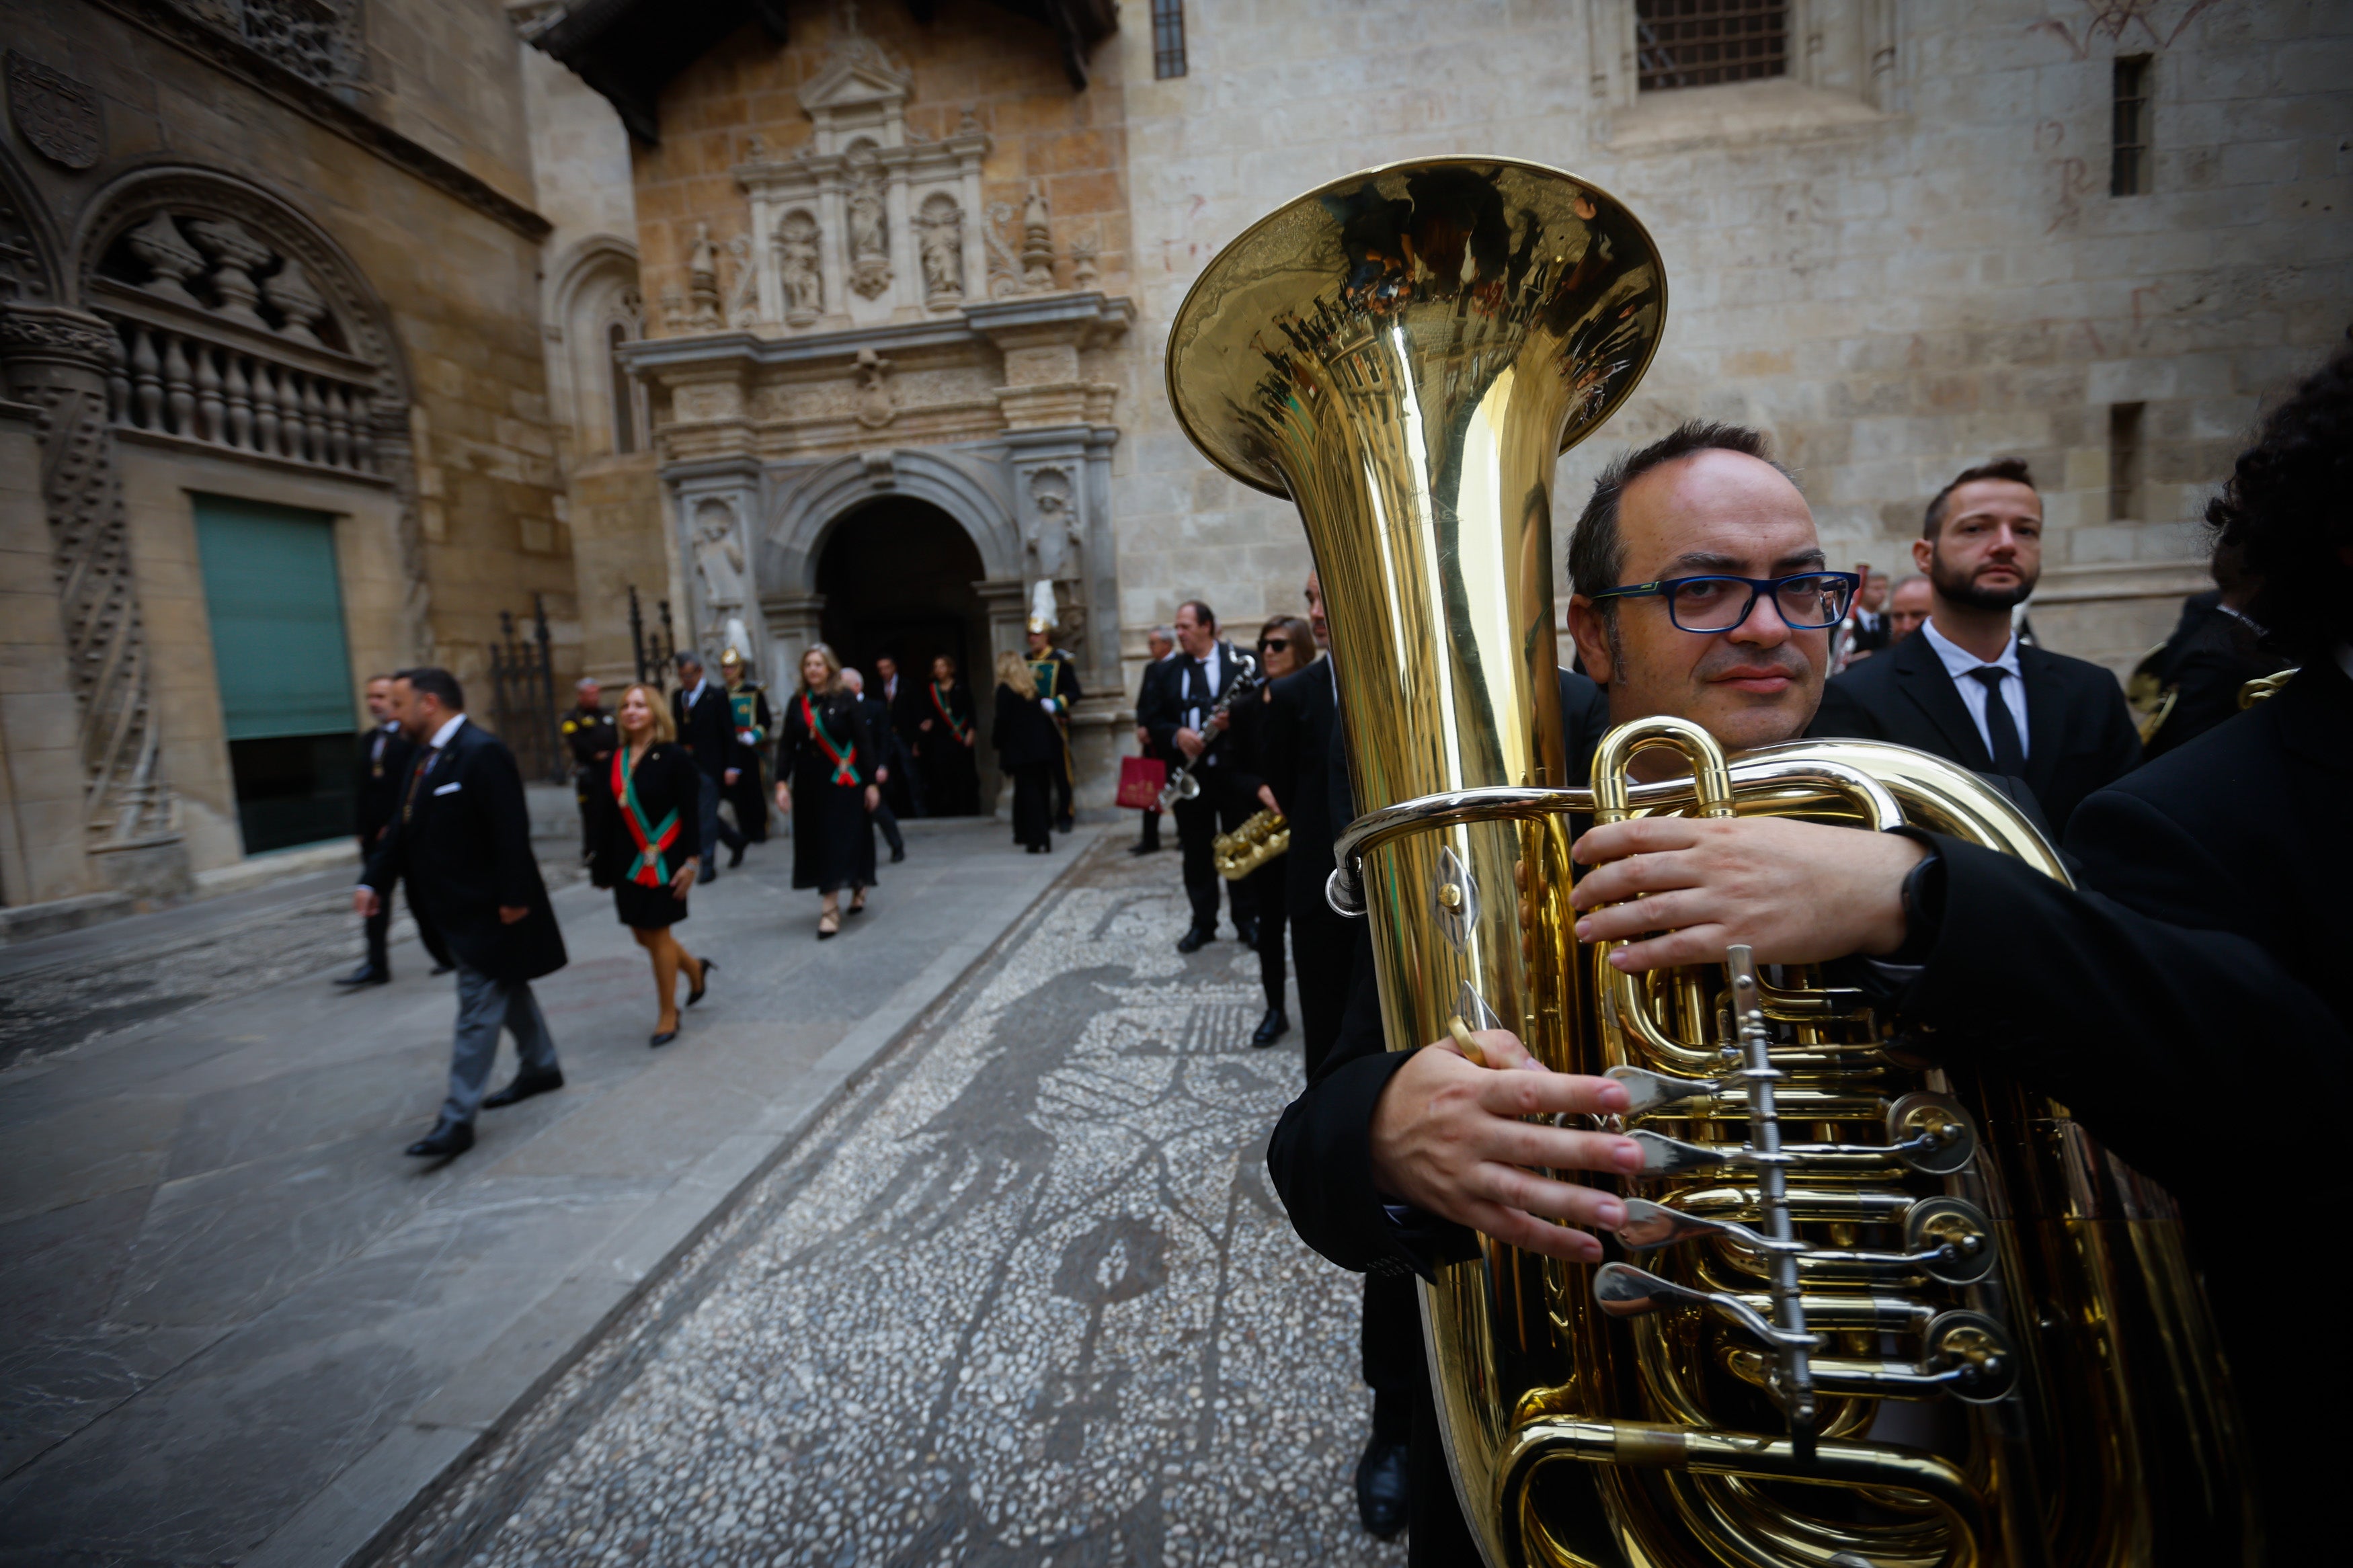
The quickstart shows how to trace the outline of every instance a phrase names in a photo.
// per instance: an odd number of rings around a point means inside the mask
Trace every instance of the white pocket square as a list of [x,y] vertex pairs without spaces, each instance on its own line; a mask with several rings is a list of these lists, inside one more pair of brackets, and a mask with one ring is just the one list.
[[460,782],[453,782],[436,787],[432,793],[436,795],[443,795],[457,792],[462,787]]

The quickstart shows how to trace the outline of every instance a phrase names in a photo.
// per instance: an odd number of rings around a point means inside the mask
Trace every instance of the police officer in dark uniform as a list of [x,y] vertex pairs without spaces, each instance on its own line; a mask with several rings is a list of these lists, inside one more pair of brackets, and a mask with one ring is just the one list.
[[1034,615],[1027,624],[1028,661],[1041,703],[1053,719],[1060,737],[1061,753],[1059,764],[1050,768],[1055,828],[1067,834],[1074,828],[1072,762],[1070,741],[1070,712],[1082,694],[1072,654],[1052,644],[1053,622]]
[[583,863],[593,858],[596,847],[591,816],[592,792],[609,767],[610,759],[618,743],[613,716],[602,708],[600,685],[594,678],[583,677],[576,684],[576,705],[564,714],[559,730],[574,759],[575,800],[583,820]]
[[[749,670],[740,652],[731,646],[722,653],[720,663],[737,740],[753,752],[753,761],[740,772],[736,784],[726,790],[726,798],[733,804],[738,827],[746,842],[765,842],[768,826],[768,794],[762,778],[762,762],[775,730],[774,717],[763,685],[750,679]],[[731,849],[730,868],[740,864],[744,850],[741,842]]]

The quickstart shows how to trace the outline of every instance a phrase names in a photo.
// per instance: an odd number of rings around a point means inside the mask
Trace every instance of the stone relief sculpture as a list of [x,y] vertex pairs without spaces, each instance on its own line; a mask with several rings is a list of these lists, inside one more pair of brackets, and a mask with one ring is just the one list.
[[738,235],[729,240],[726,251],[733,263],[733,279],[729,290],[726,320],[728,324],[738,329],[753,327],[759,320],[758,271],[753,260],[753,242],[750,235]]
[[889,425],[895,416],[898,407],[886,380],[894,364],[870,347],[859,350],[853,369],[860,384],[854,396],[855,416],[860,425],[870,428],[881,428]]
[[862,296],[871,300],[888,289],[892,276],[889,257],[888,222],[881,171],[872,144],[861,143],[851,150],[848,201],[849,257],[851,264],[850,286]]
[[822,314],[825,305],[821,258],[821,234],[815,218],[806,211],[797,210],[787,214],[775,232],[773,240],[786,324],[794,326],[810,325]]
[[1071,248],[1072,268],[1072,284],[1075,289],[1082,290],[1093,288],[1100,278],[1097,246],[1092,239],[1082,239],[1074,243]]
[[1029,291],[1050,291],[1055,287],[1049,208],[1040,185],[1033,182],[1022,209],[1022,287]]
[[690,308],[687,325],[697,330],[715,329],[722,325],[716,251],[706,223],[697,223],[688,257]]
[[1029,480],[1034,523],[1026,543],[1039,575],[1048,580],[1069,577],[1080,542],[1072,481],[1068,471],[1056,466],[1036,468]]
[[963,215],[955,199],[944,193],[935,193],[924,201],[919,221],[922,262],[927,306],[936,309],[960,304],[964,297]]
[[745,600],[744,557],[735,536],[735,513],[726,500],[706,497],[696,505],[691,544],[706,601],[715,612],[742,606]]

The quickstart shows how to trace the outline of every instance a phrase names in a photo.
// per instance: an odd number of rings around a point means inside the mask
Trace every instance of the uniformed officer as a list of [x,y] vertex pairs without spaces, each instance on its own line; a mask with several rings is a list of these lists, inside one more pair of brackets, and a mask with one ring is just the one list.
[[1072,654],[1053,645],[1053,623],[1034,615],[1027,624],[1028,660],[1041,704],[1053,718],[1062,745],[1060,765],[1051,769],[1055,829],[1068,834],[1074,827],[1072,763],[1070,739],[1070,712],[1082,695]]
[[583,826],[583,863],[594,855],[590,824],[590,792],[607,768],[618,742],[612,715],[602,708],[600,685],[593,677],[584,677],[576,684],[576,706],[565,713],[559,728],[575,763],[575,803],[581,814]]
[[[720,662],[737,739],[753,752],[754,761],[741,772],[734,785],[727,788],[726,798],[733,803],[738,826],[746,842],[765,842],[768,833],[768,794],[762,778],[762,762],[774,730],[774,718],[763,685],[750,679],[749,668],[739,651],[731,646],[723,652]],[[740,865],[744,850],[740,843],[731,850],[730,868]]]

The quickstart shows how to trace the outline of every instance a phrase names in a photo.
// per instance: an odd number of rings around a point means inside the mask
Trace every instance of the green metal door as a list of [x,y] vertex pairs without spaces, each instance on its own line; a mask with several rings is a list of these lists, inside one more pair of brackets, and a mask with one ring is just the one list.
[[247,853],[339,837],[353,832],[352,749],[357,725],[331,514],[214,495],[197,495],[195,514],[215,661]]

